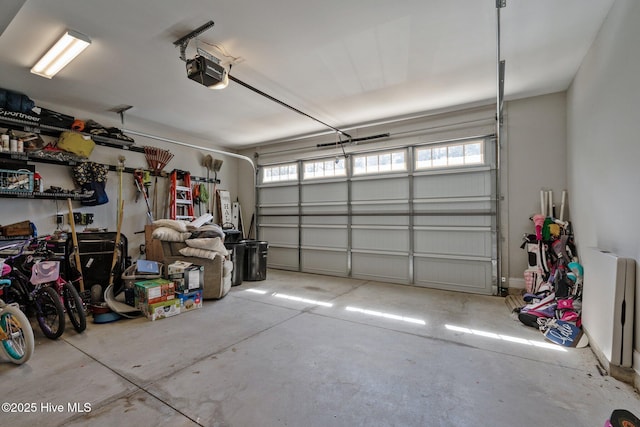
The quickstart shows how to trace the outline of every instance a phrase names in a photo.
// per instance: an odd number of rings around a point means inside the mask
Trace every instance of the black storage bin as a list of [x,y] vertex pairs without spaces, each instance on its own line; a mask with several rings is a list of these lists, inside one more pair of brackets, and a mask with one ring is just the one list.
[[244,273],[244,280],[249,281],[260,281],[266,279],[267,262],[268,242],[264,241],[248,240],[240,241],[245,244],[245,253],[243,275]]
[[235,243],[239,242],[242,238],[242,233],[238,230],[233,229],[229,229],[227,230],[223,230],[223,231],[225,235],[225,240],[224,238],[225,243]]
[[[95,284],[101,285],[104,291],[108,285],[111,277],[111,268],[115,246],[116,232],[82,232],[77,234],[78,245],[85,289],[89,289]],[[114,280],[114,294],[117,294],[122,288],[123,284],[122,275],[127,267],[126,263],[128,252],[128,242],[125,234],[120,235],[119,255],[116,262]],[[73,242],[70,236],[66,243],[67,260],[75,261],[73,254]],[[67,265],[68,272],[71,272],[71,266]]]
[[230,251],[230,258],[234,266],[232,272],[232,286],[237,286],[242,284],[244,276],[245,252],[246,247],[244,242],[225,242],[225,246],[228,251]]

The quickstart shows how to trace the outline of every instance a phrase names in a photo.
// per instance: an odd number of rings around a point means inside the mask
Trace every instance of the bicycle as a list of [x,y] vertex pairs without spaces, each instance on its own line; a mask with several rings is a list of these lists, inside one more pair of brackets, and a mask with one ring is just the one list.
[[63,278],[60,274],[60,261],[52,260],[55,254],[46,247],[46,239],[40,240],[33,254],[28,257],[26,261],[22,266],[24,272],[31,270],[30,283],[34,285],[40,284],[49,286],[56,290],[67,314],[75,330],[79,333],[83,332],[86,328],[86,318],[85,307],[82,299],[72,282]]
[[[15,364],[22,364],[28,361],[34,352],[35,341],[33,331],[27,317],[18,307],[17,304],[6,304],[0,297],[0,348],[5,355]],[[11,286],[11,280],[7,279],[0,279],[0,296],[2,296],[5,287]]]
[[34,314],[41,329],[45,336],[51,339],[56,339],[61,336],[65,328],[64,310],[57,292],[49,286],[41,284],[31,284],[29,278],[18,267],[25,258],[24,251],[35,239],[30,239],[23,242],[7,246],[1,249],[17,248],[17,254],[9,256],[3,262],[11,268],[5,278],[11,279],[12,285],[5,292],[6,303],[17,303],[22,311],[27,315]]

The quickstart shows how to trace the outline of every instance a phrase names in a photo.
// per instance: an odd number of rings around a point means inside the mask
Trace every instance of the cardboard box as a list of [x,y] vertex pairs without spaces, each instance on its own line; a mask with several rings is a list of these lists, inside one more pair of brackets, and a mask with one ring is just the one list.
[[181,313],[180,301],[174,297],[173,299],[159,302],[152,304],[143,304],[139,307],[148,319],[152,321],[159,319],[170,317],[177,315]]
[[181,312],[197,309],[202,307],[202,290],[195,290],[197,291],[192,291],[176,292],[176,297],[180,302]]
[[176,261],[168,265],[167,270],[167,274],[170,275],[175,274],[179,274],[183,273],[185,269],[192,265],[192,263],[188,262],[180,261]]
[[176,286],[176,291],[190,291],[202,289],[204,282],[204,266],[190,264],[189,266],[185,267],[179,272],[174,268],[174,273],[169,273],[168,278],[174,282]]
[[150,305],[156,303],[175,299],[175,286],[173,281],[160,278],[141,281],[135,283],[135,306],[140,308],[143,304]]

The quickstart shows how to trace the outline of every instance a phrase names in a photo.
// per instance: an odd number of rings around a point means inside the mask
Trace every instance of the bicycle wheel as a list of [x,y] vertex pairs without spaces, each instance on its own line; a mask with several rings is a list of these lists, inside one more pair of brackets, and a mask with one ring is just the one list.
[[2,340],[0,348],[14,364],[22,364],[29,360],[33,353],[34,349],[34,337],[32,328],[25,314],[19,308],[7,305],[0,310],[0,326],[7,338]]
[[37,316],[38,323],[44,335],[51,339],[56,339],[63,334],[65,327],[65,323],[64,310],[60,301],[60,297],[54,289],[48,286],[42,286],[36,294]]
[[86,329],[86,317],[83,302],[79,294],[73,285],[68,282],[62,284],[62,291],[64,306],[68,316],[75,330],[80,333]]

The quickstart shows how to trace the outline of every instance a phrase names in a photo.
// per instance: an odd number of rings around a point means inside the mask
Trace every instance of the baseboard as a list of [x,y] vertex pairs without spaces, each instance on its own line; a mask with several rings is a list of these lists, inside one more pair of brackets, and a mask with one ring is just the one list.
[[633,385],[637,390],[640,385],[640,378],[637,372],[632,368],[623,367],[613,364],[607,359],[602,351],[590,335],[588,330],[583,328],[584,332],[589,339],[589,346],[605,371],[612,377],[618,380]]
[[509,294],[517,294],[522,293],[522,292],[526,287],[525,280],[522,278],[514,278],[510,277],[508,280],[508,284]]

